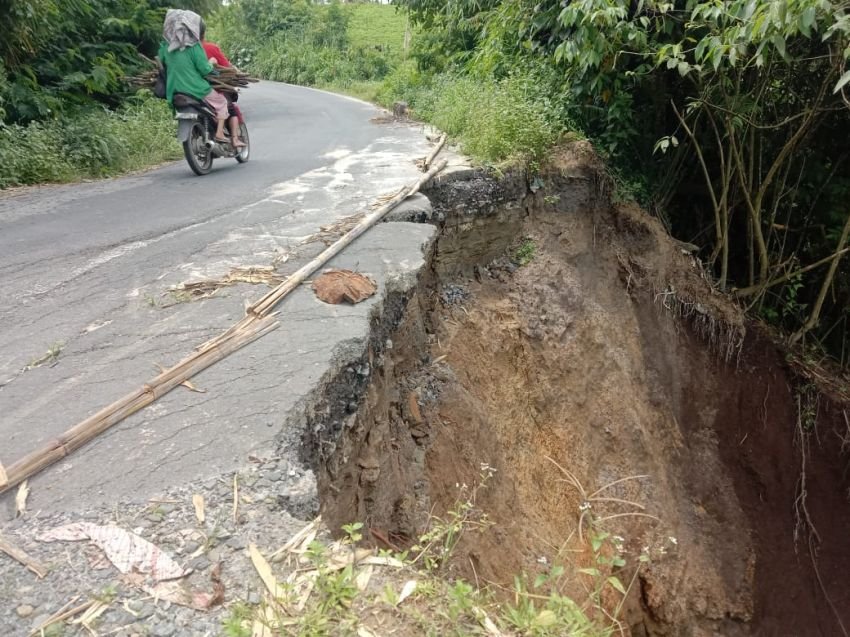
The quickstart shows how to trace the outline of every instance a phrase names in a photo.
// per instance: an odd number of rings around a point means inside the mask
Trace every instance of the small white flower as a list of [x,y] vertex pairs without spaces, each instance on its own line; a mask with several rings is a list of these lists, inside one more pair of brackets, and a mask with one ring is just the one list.
[[586,511],[591,509],[591,504],[588,502],[582,502],[579,506],[579,510],[582,512]]
[[537,562],[542,565],[548,565],[548,559],[544,556],[542,556],[537,559]]
[[674,537],[673,536],[669,536],[668,539],[669,542],[674,545],[674,546],[678,544],[678,540]]

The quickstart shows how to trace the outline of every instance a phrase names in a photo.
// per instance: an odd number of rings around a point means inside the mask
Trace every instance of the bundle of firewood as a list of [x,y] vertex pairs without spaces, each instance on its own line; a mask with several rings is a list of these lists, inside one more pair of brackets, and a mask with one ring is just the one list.
[[[206,78],[214,89],[225,92],[235,92],[240,88],[246,88],[251,83],[259,82],[257,78],[252,77],[248,74],[233,67],[223,67],[215,64],[215,70]],[[132,86],[138,88],[148,88],[153,89],[158,74],[159,60],[152,60],[146,57],[141,56],[154,67],[137,75],[126,77],[125,81]]]
[[156,69],[151,69],[134,76],[126,77],[124,78],[127,83],[136,88],[150,88],[152,89],[156,80],[158,73]]
[[233,92],[240,88],[244,88],[248,87],[250,83],[255,83],[259,81],[246,73],[233,67],[222,67],[215,64],[215,71],[206,77],[213,88],[220,91],[229,91]]

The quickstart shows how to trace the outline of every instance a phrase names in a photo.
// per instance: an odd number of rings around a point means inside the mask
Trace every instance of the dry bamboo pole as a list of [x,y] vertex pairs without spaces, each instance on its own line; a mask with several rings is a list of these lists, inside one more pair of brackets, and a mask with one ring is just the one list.
[[114,425],[150,404],[199,372],[244,346],[276,328],[279,324],[274,316],[250,321],[239,321],[242,329],[229,332],[228,338],[206,344],[199,350],[163,372],[137,390],[116,401],[68,430],[41,448],[25,456],[7,468],[7,483],[0,488],[0,494],[71,453]]
[[406,188],[362,220],[353,229],[247,309],[246,316],[222,334],[200,345],[194,352],[135,391],[114,402],[70,429],[41,448],[34,451],[9,466],[6,471],[5,482],[0,481],[0,494],[68,455],[119,422],[145,407],[204,369],[221,360],[231,353],[266,334],[280,325],[271,310],[313,273],[365,232],[400,203],[420,190],[424,185],[444,168],[447,162],[443,160],[426,173],[415,183]]
[[444,133],[438,141],[436,146],[426,158],[423,163],[423,171],[427,171],[435,158],[439,153],[442,149],[446,142],[447,137]]
[[312,260],[294,273],[285,281],[268,293],[257,302],[248,308],[249,313],[259,317],[267,315],[281,300],[295,289],[317,270],[370,228],[395,207],[403,201],[419,191],[422,187],[444,168],[447,162],[443,160],[420,178],[417,182],[406,188],[373,212],[365,216],[356,226]]
[[34,573],[40,579],[44,578],[47,574],[47,568],[42,565],[23,550],[11,544],[0,535],[0,551],[6,554],[26,567]]

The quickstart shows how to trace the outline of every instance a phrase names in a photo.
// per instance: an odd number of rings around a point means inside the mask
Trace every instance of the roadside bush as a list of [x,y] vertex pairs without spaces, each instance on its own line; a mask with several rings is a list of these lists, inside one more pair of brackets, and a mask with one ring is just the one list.
[[15,125],[0,127],[0,188],[36,183],[69,181],[75,179],[108,176],[178,157],[181,150],[175,138],[170,109],[165,102],[143,92],[138,96],[130,99],[126,105],[115,111],[99,108],[68,113],[59,119],[47,122],[33,122],[25,126]]
[[[335,4],[319,7],[305,3],[293,3],[282,13],[270,5],[267,0],[249,4],[233,3],[222,8],[213,18],[210,25],[211,38],[218,41],[234,63],[261,78],[303,85],[347,89],[354,85],[382,80],[392,69],[399,52],[392,56],[390,40],[394,43],[404,38],[404,20],[392,8],[361,5],[342,6]],[[378,41],[367,40],[377,34],[377,24],[386,25],[388,32]],[[356,22],[356,39],[349,37],[349,23]],[[263,34],[262,39],[255,36],[259,32]],[[377,23],[368,22],[371,16]]]
[[449,72],[434,76],[421,72],[412,61],[398,67],[384,82],[378,94],[379,101],[388,108],[394,101],[403,100],[407,102],[417,118],[423,119],[460,140],[464,152],[482,161],[495,162],[513,158],[535,161],[563,135],[576,130],[560,103],[550,96],[556,89],[553,84],[533,71],[520,71],[499,81],[486,80],[472,75]]

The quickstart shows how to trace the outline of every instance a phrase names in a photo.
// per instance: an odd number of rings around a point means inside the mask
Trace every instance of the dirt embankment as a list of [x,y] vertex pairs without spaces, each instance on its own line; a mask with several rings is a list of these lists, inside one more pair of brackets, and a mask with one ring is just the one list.
[[[850,562],[847,458],[849,410],[802,382],[786,365],[782,353],[704,280],[700,266],[639,209],[611,204],[603,171],[585,145],[569,148],[530,188],[522,174],[495,180],[481,174],[440,182],[428,193],[444,222],[421,281],[390,304],[401,319],[393,332],[374,335],[369,380],[357,381],[358,407],[341,411],[338,425],[320,431],[308,444],[319,475],[323,511],[332,527],[357,519],[398,545],[420,534],[431,512],[442,513],[455,506],[460,485],[478,482],[483,462],[497,470],[475,502],[495,524],[487,533],[467,535],[455,555],[455,568],[471,579],[508,587],[517,572],[538,572],[556,560],[574,567],[594,565],[587,542],[588,520],[625,538],[622,580],[632,583],[625,618],[632,635],[840,635],[850,624]],[[566,587],[579,597],[586,582],[578,577]],[[641,552],[651,557],[632,580]]]

